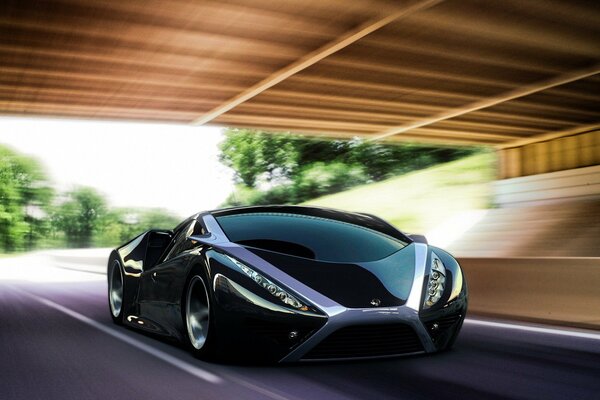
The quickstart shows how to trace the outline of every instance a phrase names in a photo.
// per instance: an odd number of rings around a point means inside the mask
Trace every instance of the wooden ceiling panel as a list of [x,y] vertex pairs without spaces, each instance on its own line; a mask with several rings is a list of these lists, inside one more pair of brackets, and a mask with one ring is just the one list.
[[594,1],[549,0],[486,2],[475,0],[305,0],[219,0],[11,0],[0,3],[0,114],[169,121],[216,124],[301,132],[313,135],[466,144],[502,145],[554,131],[566,131],[600,122],[600,10]]

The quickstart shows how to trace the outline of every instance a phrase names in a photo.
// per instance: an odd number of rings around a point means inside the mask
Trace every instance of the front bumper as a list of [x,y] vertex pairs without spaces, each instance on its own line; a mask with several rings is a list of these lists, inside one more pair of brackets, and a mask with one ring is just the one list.
[[[390,308],[342,309],[334,315],[330,315],[325,325],[302,344],[279,361],[283,362],[330,360],[386,357],[437,351],[424,326],[419,319],[418,313],[406,306]],[[365,342],[364,337],[359,336],[346,342],[343,347],[333,345],[331,350],[318,350],[320,345],[332,338],[339,333],[357,327],[372,327],[379,331],[399,331],[398,339],[405,342],[399,346],[390,344],[388,337],[375,336]],[[390,345],[388,349],[377,347],[377,342],[382,340]]]
[[387,357],[435,352],[446,348],[456,336],[463,320],[466,303],[456,302],[450,307],[428,316],[426,320],[421,319],[418,312],[406,306],[387,308],[349,309],[341,307],[333,314],[327,316],[290,311],[255,295],[221,274],[215,277],[216,306],[219,310],[217,324],[220,338],[224,344],[219,351],[224,358],[274,362],[314,361]]
[[[396,307],[346,308],[313,292],[309,300],[320,312],[298,312],[277,304],[267,295],[261,296],[256,293],[253,281],[247,287],[242,281],[219,274],[214,275],[213,281],[218,319],[216,323],[221,344],[219,351],[226,358],[242,358],[256,361],[287,362],[388,357],[402,355],[437,352],[451,345],[461,327],[466,310],[466,291],[449,305],[424,316],[420,315],[423,285],[428,257],[427,245],[416,244],[416,267],[413,287],[405,305]],[[285,283],[300,293],[297,282]]]

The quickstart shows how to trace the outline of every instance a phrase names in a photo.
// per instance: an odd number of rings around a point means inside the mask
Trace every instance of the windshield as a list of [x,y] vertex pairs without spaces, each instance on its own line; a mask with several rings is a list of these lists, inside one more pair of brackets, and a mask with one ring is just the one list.
[[325,218],[296,214],[265,212],[219,216],[215,217],[230,241],[239,244],[306,258],[323,261],[338,262],[359,262],[374,261],[387,257],[405,247],[407,243],[362,226]]

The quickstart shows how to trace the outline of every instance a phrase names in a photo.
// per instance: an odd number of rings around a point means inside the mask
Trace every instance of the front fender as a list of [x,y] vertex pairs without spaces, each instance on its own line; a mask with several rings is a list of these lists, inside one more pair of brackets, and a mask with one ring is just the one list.
[[419,315],[437,349],[441,350],[451,347],[461,328],[466,315],[468,304],[468,291],[466,279],[460,265],[454,257],[444,250],[433,246],[429,246],[427,265],[427,273],[424,279],[423,286],[423,292],[425,297],[427,288],[431,266],[431,253],[434,252],[440,259],[446,269],[446,288],[443,295],[437,303],[428,309],[423,309],[423,302],[421,305],[421,311]]

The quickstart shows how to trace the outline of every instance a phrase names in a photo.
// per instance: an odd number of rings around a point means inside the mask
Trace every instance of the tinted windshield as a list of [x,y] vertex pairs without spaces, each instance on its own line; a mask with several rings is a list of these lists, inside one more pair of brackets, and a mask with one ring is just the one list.
[[240,244],[307,258],[324,261],[341,262],[361,262],[378,260],[386,257],[405,247],[406,243],[386,235],[364,227],[344,222],[323,218],[298,214],[276,213],[247,213],[221,216],[216,218],[225,233],[231,241]]

